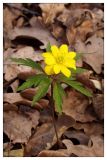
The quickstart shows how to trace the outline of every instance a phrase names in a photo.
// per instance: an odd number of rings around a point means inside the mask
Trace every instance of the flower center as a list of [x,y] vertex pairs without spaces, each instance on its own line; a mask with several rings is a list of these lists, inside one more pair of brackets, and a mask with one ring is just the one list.
[[63,63],[64,59],[64,57],[63,56],[59,56],[59,58],[58,56],[56,60],[57,62],[58,63]]

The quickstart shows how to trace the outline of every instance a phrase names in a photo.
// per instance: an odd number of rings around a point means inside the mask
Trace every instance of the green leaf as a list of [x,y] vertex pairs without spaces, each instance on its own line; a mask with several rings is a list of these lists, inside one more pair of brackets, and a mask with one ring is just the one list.
[[60,84],[56,82],[54,85],[53,92],[53,98],[55,102],[55,104],[59,113],[63,112],[62,111],[62,99],[64,95],[65,97],[65,93],[61,85],[62,84]]
[[92,93],[87,89],[79,82],[75,81],[70,81],[68,80],[67,82],[67,80],[64,82],[76,90],[80,92],[86,96],[91,97],[92,97]]
[[71,73],[78,74],[82,73],[88,70],[83,68],[77,67],[76,70],[72,69],[70,69],[71,71]]
[[46,47],[46,52],[51,52],[51,46],[49,41]]
[[37,69],[42,71],[42,68],[40,64],[36,62],[31,59],[27,58],[26,59],[20,58],[11,58],[11,60],[21,65],[28,66],[33,68],[37,68]]
[[69,78],[65,76],[62,74],[60,74],[58,78],[58,80],[62,81],[65,80],[76,80],[76,78],[71,76],[70,78],[69,76]]
[[42,74],[38,74],[38,75],[33,76],[27,79],[26,82],[25,82],[20,86],[18,87],[17,91],[21,91],[31,87],[34,85],[36,87],[39,83],[41,80],[42,79],[46,77],[46,76]]
[[35,103],[36,102],[46,95],[48,89],[51,83],[51,79],[47,77],[43,79],[42,78],[38,86],[38,89],[36,94],[33,98],[32,105],[32,107]]

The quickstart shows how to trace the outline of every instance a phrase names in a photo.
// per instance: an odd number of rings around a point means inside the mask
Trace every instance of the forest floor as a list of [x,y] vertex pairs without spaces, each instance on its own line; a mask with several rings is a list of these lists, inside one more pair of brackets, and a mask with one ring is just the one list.
[[[5,3],[3,9],[4,47],[3,45],[4,51],[3,55],[4,59],[4,106],[3,110],[4,124],[4,138],[3,146],[4,156],[23,157],[86,157],[100,157],[104,156],[104,94],[104,57],[103,53],[104,47],[104,5],[99,3],[95,4],[71,4],[35,4],[37,3],[13,4]],[[28,67],[18,65],[11,61],[9,57],[14,56],[18,58],[30,58],[38,63],[42,64],[43,58],[41,55],[45,50],[48,42],[49,42],[58,46],[62,44],[67,44],[70,49],[83,54],[82,58],[77,62],[77,66],[87,69],[87,70],[77,76],[78,80],[86,86],[93,94],[93,98],[88,98],[80,93],[71,88],[64,86],[68,96],[63,99],[62,115],[58,115],[57,111],[55,111],[55,119],[59,138],[63,145],[58,147],[51,117],[51,107],[49,104],[48,95],[50,92],[37,103],[36,103],[34,107],[31,106],[33,96],[36,94],[37,90],[34,88],[30,88],[20,92],[17,92],[17,87],[23,83],[29,77],[36,74],[37,71]]]

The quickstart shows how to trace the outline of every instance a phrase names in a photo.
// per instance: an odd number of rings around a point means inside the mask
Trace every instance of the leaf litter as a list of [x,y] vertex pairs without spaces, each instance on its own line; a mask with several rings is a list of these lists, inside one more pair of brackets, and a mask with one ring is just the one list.
[[[104,73],[103,69],[104,59],[104,9],[103,4],[99,3],[95,4],[84,3],[64,4],[30,4],[6,4],[5,2],[3,11],[4,15],[3,19],[4,29],[4,71],[4,106],[3,110],[4,118],[4,156],[12,156],[14,157],[23,156],[56,157],[86,157],[84,156],[93,157],[100,157],[104,156],[104,126],[103,122],[104,118],[104,97],[103,93],[104,83]],[[42,64],[42,58],[41,54],[46,47],[49,40],[51,44],[59,45],[62,43],[66,43],[72,50],[82,54],[81,60],[77,60],[77,66],[85,68],[87,71],[76,76],[77,80],[84,84],[94,94],[93,98],[88,98],[68,87],[62,86],[67,93],[67,97],[63,98],[63,113],[59,117],[56,110],[55,113],[55,119],[57,126],[59,139],[62,145],[60,147],[56,145],[56,139],[52,123],[51,112],[51,107],[48,100],[50,94],[50,90],[39,102],[35,102],[34,108],[31,107],[33,97],[37,91],[33,87],[17,93],[17,87],[21,85],[28,78],[38,73],[38,70],[30,69],[32,68],[15,64],[10,59],[11,57],[18,58],[30,58],[35,61]],[[19,149],[16,144],[21,144]]]

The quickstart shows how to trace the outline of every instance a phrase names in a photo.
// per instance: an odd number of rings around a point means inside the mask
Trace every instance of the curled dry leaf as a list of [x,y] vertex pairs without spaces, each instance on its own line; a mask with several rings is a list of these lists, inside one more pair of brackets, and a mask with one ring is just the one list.
[[58,45],[58,42],[54,39],[49,31],[50,30],[46,30],[48,29],[46,28],[40,23],[38,19],[37,20],[35,23],[35,27],[28,27],[30,28],[26,27],[20,28],[15,28],[9,32],[9,37],[11,40],[15,40],[15,39],[20,37],[21,38],[26,37],[26,39],[28,38],[32,39],[31,38],[38,40],[42,43],[41,45],[43,44],[42,48],[43,48],[45,49],[47,45],[47,42],[50,42],[52,46],[54,44]]
[[91,147],[90,147],[83,145],[73,145],[73,144],[70,140],[66,139],[62,141],[65,145],[68,148],[66,149],[60,149],[56,151],[54,150],[44,150],[40,152],[38,156],[41,157],[51,157],[49,156],[56,157],[70,157],[74,155],[78,157],[103,157],[104,155],[104,151],[103,140],[101,136],[93,136],[92,135],[91,140],[93,144]]
[[93,99],[93,105],[95,112],[100,120],[103,120],[104,118],[104,95],[102,94],[98,94],[94,96]]
[[36,109],[35,112],[31,113],[30,114],[30,115],[26,117],[27,116],[25,116],[21,113],[14,111],[12,111],[4,112],[4,133],[7,134],[7,135],[13,143],[27,143],[29,139],[29,138],[31,135],[31,130],[33,126],[35,128],[38,124],[39,117],[39,113]]
[[77,75],[77,80],[83,84],[90,89],[92,89],[94,92],[95,88],[95,87],[93,83],[90,79],[90,77],[93,72],[93,71],[88,70],[84,72]]
[[53,23],[54,21],[54,19],[57,15],[58,14],[62,12],[63,12],[64,8],[65,8],[64,4],[56,4],[52,3],[54,4],[50,3],[52,4],[41,4],[39,5],[42,10],[42,16],[44,23],[48,25],[49,24]]
[[[23,91],[20,93],[22,97],[27,99],[31,101],[32,101],[34,96],[36,93],[38,88],[34,89],[36,88],[30,88],[28,89],[27,89]],[[39,103],[41,107],[42,108],[46,108],[47,107],[49,102],[47,102],[49,101],[45,99],[41,99],[39,102]]]
[[62,149],[62,151],[60,150],[45,150],[41,151],[38,155],[38,157],[68,157],[68,155],[65,151],[65,154]]
[[[18,104],[16,105],[21,104],[31,106],[32,103],[33,102],[28,99],[24,98],[19,94],[21,93],[4,93],[4,97],[2,98],[4,98],[4,102],[10,103],[13,104]],[[48,101],[44,99],[39,100],[41,101],[35,103],[34,108],[40,109],[47,106],[48,105]]]
[[96,117],[89,112],[89,110],[87,110],[87,108],[90,109],[88,108],[92,106],[89,106],[89,100],[83,95],[75,91],[70,90],[68,93],[68,96],[63,99],[63,103],[62,110],[64,114],[65,112],[65,114],[70,116],[76,120],[76,121],[85,122],[93,122],[91,121],[96,120]]
[[72,154],[74,154],[80,157],[102,157],[104,156],[104,152],[103,139],[101,136],[93,136],[92,135],[91,140],[93,144],[91,147],[90,147],[83,145],[73,145],[73,143],[69,140],[63,140],[63,142],[66,146],[67,148],[67,152],[69,156]]
[[77,130],[84,130],[84,133],[89,136],[94,135],[96,136],[101,135],[104,133],[103,123],[93,122],[89,123],[91,122],[87,123],[82,123],[76,122],[78,123],[74,123],[76,124],[72,127],[75,128]]
[[99,74],[100,73],[101,73],[102,66],[104,62],[103,47],[104,49],[103,44],[104,46],[103,41],[103,39],[98,37],[95,35],[93,36],[86,41],[85,44],[82,42],[78,40],[75,45],[75,48],[77,52],[84,53],[83,56],[83,61],[90,65],[94,70],[95,72]]
[[71,139],[72,142],[73,138],[75,141],[76,139],[79,144],[88,145],[89,139],[89,138],[84,132],[75,130],[67,130],[66,132],[65,130],[64,136],[68,137],[67,138]]
[[[13,29],[15,22],[14,24],[15,20],[16,19],[17,19],[20,14],[21,16],[21,12],[18,10],[12,9],[14,8],[5,7],[3,10],[3,25],[4,35],[3,35],[5,40],[4,43],[4,48],[6,49],[10,47],[11,46],[11,42],[9,38],[8,33],[9,33],[11,29]],[[21,4],[15,4],[15,6],[19,6],[17,5],[21,6]]]
[[[26,144],[25,152],[25,156],[37,156],[39,152],[43,150],[44,149],[49,149],[56,143],[56,139],[55,132],[53,126],[53,124],[51,123],[44,123],[46,124],[42,124],[37,130],[37,131],[32,137],[29,141],[27,145]],[[57,128],[58,132],[58,137],[60,138],[61,136],[65,131],[66,130],[71,127],[72,127],[72,126],[75,122],[71,117],[64,115],[59,117],[58,121],[56,121]]]

